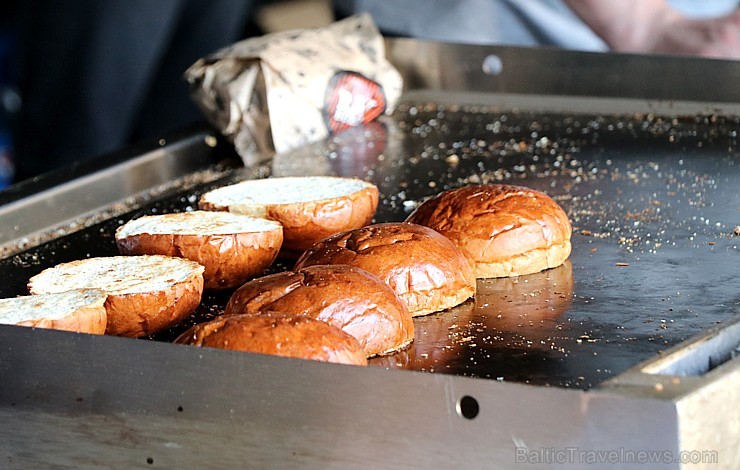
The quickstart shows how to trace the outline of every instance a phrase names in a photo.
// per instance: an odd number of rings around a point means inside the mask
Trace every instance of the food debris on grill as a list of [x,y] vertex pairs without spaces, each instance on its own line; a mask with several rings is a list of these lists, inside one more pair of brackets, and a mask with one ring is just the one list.
[[[433,103],[405,103],[390,118],[341,133],[326,144],[300,153],[277,156],[267,169],[241,176],[332,174],[360,177],[376,183],[382,196],[375,222],[402,221],[423,200],[444,190],[470,184],[498,182],[523,185],[547,193],[563,207],[573,224],[573,251],[568,265],[519,278],[480,280],[476,298],[450,310],[415,320],[417,335],[411,347],[394,355],[370,360],[377,367],[402,368],[548,386],[589,388],[740,312],[737,296],[738,235],[737,210],[740,206],[737,132],[739,116],[695,116],[667,117],[654,114],[604,116],[503,111],[483,106],[452,106]],[[136,205],[63,236],[53,235],[42,246],[10,255],[0,263],[6,297],[22,293],[27,278],[51,264],[81,257],[115,254],[114,230],[134,215],[191,210],[201,187]],[[229,293],[205,295],[199,311],[182,325],[150,339],[169,342],[192,324],[221,315]],[[290,264],[280,260],[270,271],[290,270]]]

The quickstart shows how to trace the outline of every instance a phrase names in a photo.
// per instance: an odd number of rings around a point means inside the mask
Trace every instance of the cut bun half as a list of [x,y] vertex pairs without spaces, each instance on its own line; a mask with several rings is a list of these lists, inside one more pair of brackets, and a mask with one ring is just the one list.
[[443,192],[419,205],[413,213],[407,218],[407,222],[416,223],[430,227],[448,238],[463,251],[473,263],[477,278],[494,278],[530,274],[561,265],[571,253],[570,241],[572,229],[566,213],[554,200],[544,193],[524,187],[499,184],[485,184],[468,186]]
[[225,289],[237,287],[247,280],[260,274],[275,260],[282,244],[283,236],[282,225],[275,221],[224,212],[194,211],[178,213],[144,216],[130,221],[118,228],[115,237],[120,253],[127,255],[162,255],[186,258],[204,266],[204,288],[209,289]]
[[367,362],[365,351],[356,339],[342,330],[327,323],[306,316],[274,313],[264,313],[255,315],[246,314],[222,316],[210,321],[193,326],[176,339],[176,343],[241,351],[320,361],[365,366]]
[[105,304],[107,316],[106,334],[136,337],[149,335],[174,325],[190,315],[200,305],[203,289],[203,266],[187,259],[157,255],[121,256],[92,258],[64,263],[46,269],[31,278],[28,284],[29,291],[33,294],[57,293],[82,288],[100,289],[108,295]]
[[78,289],[64,292],[24,296],[13,298],[0,299],[0,324],[5,324],[70,331],[79,333],[104,334],[106,329],[107,317],[105,306],[107,295],[104,291],[97,289]]
[[288,255],[297,255],[317,242],[335,233],[367,225],[372,219],[378,206],[378,189],[374,184],[355,178],[320,176],[310,177],[285,177],[250,180],[212,190],[202,195],[199,201],[199,209],[214,211],[229,211],[235,213],[274,220],[282,224],[284,237],[283,246]]

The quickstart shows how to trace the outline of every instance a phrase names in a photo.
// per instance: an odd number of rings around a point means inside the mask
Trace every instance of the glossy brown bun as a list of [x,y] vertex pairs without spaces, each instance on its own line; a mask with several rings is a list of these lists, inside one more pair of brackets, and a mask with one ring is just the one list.
[[119,251],[126,255],[155,254],[187,258],[204,266],[204,289],[224,289],[233,288],[262,273],[276,258],[283,241],[282,227],[278,222],[225,212],[193,211],[179,213],[145,216],[132,220],[117,229],[115,236]]
[[378,203],[378,189],[374,184],[354,178],[316,176],[312,177],[287,177],[250,180],[212,190],[202,195],[198,204],[200,209],[214,211],[229,211],[235,213],[275,220],[283,225],[283,254],[296,256],[317,242],[335,233],[367,225],[373,219]]
[[461,249],[475,265],[476,278],[488,278],[514,276],[530,274],[561,265],[569,256],[571,249],[570,239],[572,228],[567,216],[561,207],[544,193],[523,187],[497,184],[468,186],[443,192],[424,202],[407,218],[407,222],[416,223],[430,227],[448,238]]
[[405,304],[413,316],[421,316],[450,308],[475,295],[476,279],[473,270],[462,252],[446,238],[430,228],[408,223],[387,223],[373,225],[336,234],[318,243],[304,253],[295,266],[298,270],[312,265],[343,264],[359,267],[371,273],[390,286]]
[[108,295],[105,304],[107,319],[106,334],[136,337],[150,335],[174,325],[187,317],[200,305],[203,289],[203,267],[195,262],[181,258],[157,255],[119,256],[90,258],[60,264],[44,270],[30,279],[27,285],[31,294],[54,293],[83,288],[100,289]]
[[359,268],[341,265],[309,267],[295,272],[284,272],[255,279],[245,284],[234,292],[225,309],[225,315],[250,313],[277,312],[303,315],[324,321],[341,329],[356,338],[366,351],[367,356],[386,354],[403,348],[413,340],[414,330],[412,318],[405,306],[388,286],[371,274]]
[[328,362],[365,366],[367,362],[365,351],[356,339],[342,330],[327,323],[306,316],[274,313],[252,314],[222,316],[210,321],[193,326],[176,339],[176,343],[290,357]]

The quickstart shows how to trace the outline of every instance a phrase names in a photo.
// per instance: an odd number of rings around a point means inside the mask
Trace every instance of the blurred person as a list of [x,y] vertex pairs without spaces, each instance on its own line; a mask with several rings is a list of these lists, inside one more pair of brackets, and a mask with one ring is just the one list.
[[598,0],[567,0],[569,7],[604,40],[611,50],[622,52],[672,54],[740,60],[740,13],[737,0],[680,1],[676,0],[623,0],[618,2]]
[[246,36],[256,0],[128,0],[77,0],[73,2],[36,1],[15,1],[3,6],[3,27],[17,38],[11,75],[21,105],[11,116],[17,182],[56,168],[117,150],[137,140],[158,137],[200,121],[201,114],[191,99],[182,74],[195,60]]
[[736,59],[740,58],[740,14],[737,0],[460,0],[400,0],[393,2],[382,0],[334,0],[333,5],[339,17],[362,12],[370,13],[381,30],[387,35],[472,44],[502,44],[522,46],[550,46],[574,50],[697,55],[708,57]]
[[[2,126],[12,129],[12,138],[7,146],[14,153],[16,182],[44,172],[117,150],[137,140],[160,137],[203,119],[191,98],[181,74],[197,59],[259,31],[250,22],[255,11],[263,2],[259,0],[156,0],[83,0],[68,2],[14,0],[2,5],[2,27],[18,39],[12,40],[14,59],[3,73],[12,99]],[[334,0],[334,8],[340,17],[369,10],[384,34],[466,43],[547,46],[596,51],[654,52],[738,58],[739,51],[737,0],[449,0]]]

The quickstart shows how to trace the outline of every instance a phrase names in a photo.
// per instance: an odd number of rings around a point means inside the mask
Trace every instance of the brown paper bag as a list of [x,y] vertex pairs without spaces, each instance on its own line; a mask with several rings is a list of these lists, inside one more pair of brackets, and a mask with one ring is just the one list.
[[374,119],[380,114],[392,111],[402,91],[402,78],[392,64],[386,60],[383,39],[369,15],[361,15],[348,18],[323,28],[282,32],[244,40],[197,61],[184,73],[193,98],[210,122],[235,144],[235,148],[246,164],[276,152],[284,152],[327,137],[331,134]]

